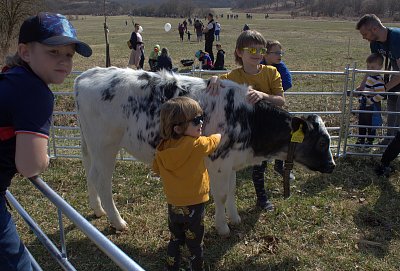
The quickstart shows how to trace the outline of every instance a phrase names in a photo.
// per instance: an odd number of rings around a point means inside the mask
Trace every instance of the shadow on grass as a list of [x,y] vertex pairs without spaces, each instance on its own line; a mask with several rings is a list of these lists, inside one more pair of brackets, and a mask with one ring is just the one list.
[[358,160],[360,159],[353,159],[350,157],[345,160],[341,159],[336,161],[337,165],[333,173],[329,174],[316,174],[307,180],[301,187],[302,191],[307,195],[314,196],[325,190],[330,186],[340,187],[344,190],[351,191],[355,189],[360,190],[364,189],[372,184],[371,174],[374,174],[372,170],[366,165],[371,162],[366,159]]
[[360,206],[353,216],[356,225],[360,232],[360,238],[357,245],[360,252],[372,255],[378,258],[383,258],[390,253],[390,244],[393,239],[399,239],[400,225],[400,214],[398,210],[400,209],[400,193],[396,191],[396,187],[391,183],[397,180],[399,174],[395,174],[389,178],[375,176],[374,169],[379,160],[372,158],[355,158],[349,157],[344,160],[339,160],[338,166],[333,173],[329,175],[317,176],[309,179],[302,187],[302,191],[309,196],[314,196],[325,190],[330,186],[340,187],[349,194],[358,194],[362,195],[370,189],[377,189],[378,197],[374,203],[368,203],[368,195],[364,195],[367,199],[367,203]]
[[[76,232],[80,231],[74,224],[70,224],[64,228],[66,239],[68,260],[81,271],[104,270],[110,271],[121,270],[117,265],[88,238],[82,235],[79,238],[75,236]],[[213,226],[206,231],[204,240],[206,265],[208,266],[208,270],[217,270],[215,267],[236,244],[243,241],[243,236],[253,229],[261,210],[253,209],[241,211],[240,215],[245,222],[239,225],[231,226],[231,234],[227,237],[220,237]],[[115,229],[109,226],[102,225],[98,229],[117,246],[143,268],[150,271],[163,270],[167,249],[168,241],[162,246],[158,248],[142,247],[132,244],[127,243],[121,236],[133,233],[116,233]],[[37,238],[33,242],[29,243],[29,249],[43,270],[50,270],[54,271],[62,269]],[[231,263],[232,268],[223,270],[250,270],[246,268],[251,267],[251,270],[265,270],[249,263],[237,263]],[[52,233],[46,233],[56,246],[60,249],[60,233],[58,229]],[[104,218],[98,218],[93,214],[84,215],[85,219],[92,223],[99,219],[106,219]],[[116,240],[112,240],[120,234],[122,235]],[[212,210],[207,211],[212,215]]]
[[246,261],[241,266],[236,269],[232,269],[232,271],[234,270],[247,271],[251,270],[254,271],[265,271],[269,270],[274,271],[293,271],[298,270],[300,263],[298,259],[294,257],[293,258],[289,258],[287,257],[278,262],[271,263],[267,265],[265,263],[263,264],[254,264],[258,257],[256,256],[250,258]]
[[380,194],[374,205],[362,206],[354,217],[355,224],[356,224],[363,234],[360,238],[358,245],[360,250],[365,253],[373,255],[379,258],[384,258],[389,252],[390,244],[393,238],[399,239],[400,225],[400,214],[398,210],[400,209],[400,194],[396,191],[395,187],[391,184],[390,179],[384,178],[379,178],[375,184],[380,188]]

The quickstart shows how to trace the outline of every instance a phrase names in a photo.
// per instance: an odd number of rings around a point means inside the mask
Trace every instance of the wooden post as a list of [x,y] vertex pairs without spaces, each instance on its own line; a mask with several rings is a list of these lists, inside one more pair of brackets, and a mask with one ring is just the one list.
[[106,1],[104,0],[104,31],[105,35],[106,49],[106,67],[110,67],[111,66],[110,53],[109,47],[108,32],[109,32],[107,24],[107,20],[105,4]]

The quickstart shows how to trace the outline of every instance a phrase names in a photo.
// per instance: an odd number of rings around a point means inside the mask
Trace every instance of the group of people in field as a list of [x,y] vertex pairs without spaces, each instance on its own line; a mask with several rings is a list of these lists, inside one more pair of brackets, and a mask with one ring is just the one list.
[[[131,35],[129,42],[131,51],[128,63],[128,66],[138,69],[143,69],[145,57],[144,52],[144,47],[143,38],[140,32],[140,27],[141,27],[139,23],[134,23],[134,30]],[[150,54],[148,62],[151,71],[156,71],[164,69],[169,70],[173,69],[171,56],[170,57],[168,48],[160,48],[161,45],[155,44]]]
[[[222,48],[221,42],[216,44],[217,57],[214,60],[213,44],[215,40],[220,42],[220,35],[221,27],[220,23],[214,21],[212,13],[207,14],[208,24],[204,26],[200,19],[196,18],[193,25],[197,38],[197,42],[202,42],[204,35],[205,45],[204,50],[200,50],[195,53],[196,58],[200,61],[202,69],[210,69],[221,70],[225,69],[225,52]],[[143,69],[145,57],[144,52],[143,38],[140,32],[140,24],[136,23],[134,25],[134,30],[131,35],[129,42],[131,51],[128,66],[138,69]],[[168,48],[164,48],[160,49],[158,44],[155,44],[150,54],[149,59],[149,66],[151,71],[155,71],[163,69],[172,70],[172,59],[168,52]],[[181,41],[183,42],[185,33],[187,34],[189,42],[191,38],[191,33],[188,29],[188,24],[186,19],[178,25],[178,31]]]
[[[17,172],[26,177],[36,176],[45,170],[49,163],[47,147],[53,108],[53,96],[48,84],[61,84],[72,69],[73,57],[75,53],[88,57],[93,53],[89,45],[77,39],[75,28],[63,15],[51,13],[41,13],[25,20],[20,29],[17,53],[8,58],[0,78],[0,270],[32,270],[31,261],[27,252],[19,237],[6,203],[5,195],[13,177]],[[190,270],[205,270],[203,248],[205,204],[209,199],[209,179],[203,157],[210,155],[217,147],[224,135],[224,131],[210,136],[202,136],[203,113],[198,103],[192,99],[179,97],[168,100],[162,107],[160,132],[162,140],[157,149],[153,165],[154,172],[161,176],[168,207],[168,225],[171,235],[168,246],[166,266],[167,270],[179,270],[181,262],[181,246],[186,244],[190,252]],[[282,60],[284,53],[282,45],[277,40],[266,40],[261,33],[250,29],[241,32],[237,39],[234,52],[235,62],[239,67],[219,76],[211,76],[207,90],[210,95],[217,95],[223,78],[249,85],[247,100],[251,105],[263,99],[281,108],[285,103],[284,91],[292,87],[290,72]],[[376,15],[368,14],[359,19],[356,27],[364,38],[370,42],[371,54],[367,59],[367,69],[379,70],[383,67],[398,71],[400,64],[400,29],[384,27]],[[366,74],[358,90],[367,92],[360,96],[360,107],[364,110],[379,110],[385,92],[400,91],[400,75],[393,75],[386,79],[376,73]],[[267,211],[274,210],[274,205],[268,198],[264,184],[265,162],[253,167],[252,177],[256,193],[256,206]],[[387,139],[391,139],[376,173],[383,174],[390,170],[390,162],[400,153],[400,133],[395,134],[395,129],[388,129]],[[132,50],[129,63],[137,68],[143,68],[143,40],[140,34],[140,25],[136,24],[130,40]],[[149,63],[152,70],[173,68],[166,48],[155,45]],[[204,57],[207,52],[211,62],[215,64],[212,50],[215,28],[212,14],[208,15],[209,22],[205,28],[205,44]],[[387,95],[388,111],[400,112],[400,99],[395,95]],[[359,145],[370,141],[374,133],[373,129],[360,128]],[[399,116],[388,116],[388,127],[399,127]],[[370,125],[374,118],[360,113],[360,124]],[[170,166],[171,157],[183,159],[180,167]],[[275,170],[282,175],[284,161],[275,161]]]

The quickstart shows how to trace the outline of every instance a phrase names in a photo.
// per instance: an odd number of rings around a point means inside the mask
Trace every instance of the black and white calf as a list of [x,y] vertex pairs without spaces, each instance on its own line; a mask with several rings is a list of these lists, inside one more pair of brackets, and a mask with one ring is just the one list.
[[113,203],[111,182],[116,156],[120,148],[124,148],[136,158],[148,164],[152,163],[156,146],[160,142],[159,129],[159,119],[160,106],[169,99],[179,96],[188,96],[198,101],[206,114],[202,132],[206,135],[214,133],[222,128],[225,132],[218,148],[206,161],[210,177],[211,189],[215,204],[215,224],[219,234],[229,234],[229,229],[226,219],[226,212],[231,224],[241,223],[235,203],[236,171],[247,165],[256,164],[264,160],[276,158],[285,159],[288,149],[292,127],[302,125],[305,136],[304,142],[298,145],[294,157],[294,161],[312,170],[328,173],[332,172],[335,166],[330,149],[330,137],[320,117],[312,114],[305,119],[293,117],[287,112],[264,101],[252,105],[246,102],[247,86],[237,84],[231,81],[225,81],[219,96],[211,96],[205,93],[207,80],[164,72],[156,73],[111,67],[113,68],[93,68],[80,75],[75,81],[75,96],[82,136],[82,149],[84,165],[86,170],[90,204],[97,216],[107,214],[113,226],[120,231],[128,227]]

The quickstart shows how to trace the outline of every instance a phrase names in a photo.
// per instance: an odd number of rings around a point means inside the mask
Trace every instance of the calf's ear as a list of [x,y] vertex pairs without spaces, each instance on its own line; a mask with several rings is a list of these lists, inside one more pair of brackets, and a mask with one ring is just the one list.
[[292,132],[294,132],[298,130],[301,124],[302,124],[302,129],[303,133],[306,133],[310,131],[311,129],[307,121],[306,121],[302,118],[297,117],[293,117],[291,121],[291,128]]

